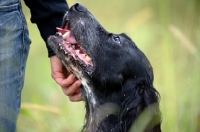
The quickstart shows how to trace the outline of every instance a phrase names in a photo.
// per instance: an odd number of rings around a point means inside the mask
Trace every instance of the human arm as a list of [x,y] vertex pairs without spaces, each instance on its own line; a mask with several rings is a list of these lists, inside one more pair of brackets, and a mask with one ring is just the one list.
[[62,20],[64,15],[68,9],[68,4],[67,6],[66,0],[24,0],[25,4],[29,7],[31,14],[31,21],[32,23],[36,23],[38,28],[40,32],[41,37],[42,37],[46,44],[46,46],[48,50],[48,56],[50,57],[54,55],[56,55],[55,54],[52,49],[48,46],[47,39],[50,35],[54,35],[56,32],[56,27],[60,27],[62,23]]
[[54,35],[56,32],[56,27],[60,27],[62,22],[62,19],[64,15],[68,9],[68,6],[65,0],[24,0],[26,5],[29,7],[31,14],[31,21],[32,23],[36,23],[41,35],[43,39],[46,43],[46,46],[48,50],[48,56],[50,57],[50,61],[52,72],[52,76],[55,81],[61,86],[64,93],[68,96],[71,101],[79,101],[83,98],[81,98],[80,89],[80,81],[75,78],[74,75],[68,73],[60,61],[55,55],[52,49],[48,46],[47,42],[47,38],[51,35]]

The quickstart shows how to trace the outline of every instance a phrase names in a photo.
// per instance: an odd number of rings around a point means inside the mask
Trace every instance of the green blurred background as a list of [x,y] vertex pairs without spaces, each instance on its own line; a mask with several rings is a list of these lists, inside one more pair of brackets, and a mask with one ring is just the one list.
[[[155,88],[160,92],[161,98],[160,105],[163,117],[162,128],[163,132],[193,132],[200,131],[200,58],[199,54],[200,44],[200,0],[154,0],[108,0],[95,0],[91,1],[87,0],[80,0],[96,17],[105,28],[110,32],[119,33],[123,32],[130,36],[138,46],[148,57],[154,69],[154,74],[155,78],[154,83]],[[36,25],[30,22],[30,13],[28,8],[23,3],[23,9],[27,20],[32,42],[29,56],[27,64],[26,76],[25,83],[22,95],[22,107],[18,122],[18,132],[76,132],[80,130],[84,122],[84,113],[85,111],[83,102],[73,103],[69,101],[60,88],[51,77],[51,73],[50,64],[45,45],[41,38]],[[69,6],[73,5],[77,0],[68,0]]]

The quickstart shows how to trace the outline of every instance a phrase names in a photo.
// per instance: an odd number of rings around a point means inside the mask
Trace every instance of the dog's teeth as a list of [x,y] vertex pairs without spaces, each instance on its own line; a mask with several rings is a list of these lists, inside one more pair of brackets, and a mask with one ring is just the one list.
[[60,46],[60,50],[64,49],[62,48],[64,47]]
[[72,45],[72,48],[75,49],[75,45]]
[[83,53],[83,57],[86,57],[88,55],[84,54]]
[[81,50],[76,50],[74,51],[78,54],[80,51]]
[[87,72],[88,75],[91,75],[91,72]]
[[65,39],[69,34],[69,32],[67,32],[61,36],[64,38]]
[[61,35],[63,34],[59,32],[55,32],[57,33],[56,34]]
[[86,59],[87,61],[91,61],[92,60],[87,54]]
[[61,42],[60,44],[59,42],[59,46],[62,46]]
[[67,51],[64,51],[65,54],[67,54]]
[[86,54],[80,54],[84,59],[86,56]]

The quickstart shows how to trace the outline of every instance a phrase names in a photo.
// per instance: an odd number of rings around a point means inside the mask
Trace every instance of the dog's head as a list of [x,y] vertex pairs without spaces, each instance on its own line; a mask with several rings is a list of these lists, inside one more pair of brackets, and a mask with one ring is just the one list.
[[109,32],[105,30],[102,26],[90,12],[83,6],[79,3],[78,3],[71,7],[64,17],[63,23],[61,28],[57,28],[58,32],[56,36],[51,36],[48,41],[50,45],[55,51],[55,53],[59,56],[61,60],[65,61],[66,60],[72,64],[80,70],[86,74],[84,74],[88,79],[88,77],[99,84],[105,84],[109,85],[122,84],[125,78],[142,78],[147,75],[153,81],[153,74],[151,66],[149,62],[143,53],[139,50],[135,44],[127,35],[123,34],[114,34]]
[[[77,3],[71,7],[64,17],[63,23],[61,28],[57,28],[58,32],[57,34],[49,37],[48,42],[57,55],[69,71],[73,73],[81,80],[86,92],[86,104],[96,106],[96,104],[100,105],[109,102],[113,102],[119,106],[121,110],[121,114],[120,117],[113,117],[120,121],[118,125],[114,123],[119,129],[126,128],[124,131],[128,130],[130,126],[141,112],[147,107],[154,103],[158,103],[159,98],[158,93],[153,87],[153,70],[150,63],[144,54],[126,34],[116,34],[106,31],[91,13],[83,6],[79,3]],[[159,108],[157,106],[156,109],[151,111],[156,118],[159,114]],[[97,122],[90,120],[88,124]],[[94,110],[90,106],[90,112]],[[160,118],[158,118],[158,123],[160,122]],[[122,124],[120,120],[124,121]]]

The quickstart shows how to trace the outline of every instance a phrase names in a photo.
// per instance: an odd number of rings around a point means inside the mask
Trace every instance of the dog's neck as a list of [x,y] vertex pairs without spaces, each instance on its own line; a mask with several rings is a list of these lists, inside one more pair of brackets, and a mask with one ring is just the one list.
[[[85,73],[79,70],[75,67],[71,67],[71,68],[68,67],[67,69],[77,76],[76,77],[81,81],[83,87],[82,91],[82,95],[85,101],[86,113],[86,121],[85,125],[82,130],[82,131],[93,132],[102,132],[113,131],[117,132],[124,131],[128,131],[133,123],[144,109],[144,108],[153,103],[157,103],[158,99],[153,100],[153,102],[145,102],[143,96],[144,89],[139,88],[137,85],[133,86],[134,85],[128,85],[132,87],[129,87],[125,86],[118,91],[115,91],[115,93],[110,93],[110,95],[106,95],[102,93],[94,92],[97,90],[97,86],[94,86],[93,82],[85,77]],[[98,86],[100,89],[100,87],[105,90],[107,88],[102,86]],[[154,92],[153,92],[151,96],[156,96]],[[151,90],[147,92],[152,92],[153,89],[148,89]],[[159,130],[160,126],[157,127],[159,128],[154,128]],[[155,116],[154,113],[153,116]],[[114,96],[111,95],[113,94]],[[135,97],[138,96],[140,97]]]
[[[92,83],[88,83],[92,85],[88,85],[87,80],[82,79],[82,84],[84,88],[85,93],[82,93],[85,95],[86,115],[86,122],[84,127],[82,131],[93,132],[101,132],[114,131],[118,132],[126,130],[128,130],[132,123],[136,118],[137,117],[139,108],[134,108],[127,102],[130,95],[127,94],[120,91],[117,93],[119,94],[113,93],[118,96],[113,99],[114,98],[108,98],[110,97],[105,98],[100,95],[96,95],[96,93],[94,93]],[[131,111],[134,109],[136,110],[134,114],[128,112],[131,110]],[[135,106],[139,106],[141,105],[137,105]],[[104,99],[106,100],[101,100]]]
[[[88,98],[88,100],[92,101],[90,102],[93,106],[94,107],[97,103],[95,96],[92,94],[95,93],[91,90],[93,90],[93,86],[91,82],[89,82],[89,79],[88,79],[83,75],[87,73],[83,73],[83,71],[78,69],[78,67],[76,67],[72,64],[71,64],[66,61],[70,59],[68,58],[67,57],[65,61],[62,61],[62,62],[65,66],[67,70],[75,75],[81,82],[83,87],[84,87],[84,91],[81,91],[85,93],[86,98]],[[83,98],[85,98],[84,95]]]
[[[159,110],[159,109],[157,105],[157,100],[153,100],[152,102],[145,101],[144,97],[146,92],[154,94],[153,90],[155,89],[151,88],[147,89],[142,89],[137,85],[129,85],[132,87],[124,87],[120,90],[105,96],[105,94],[97,92],[93,89],[92,84],[93,83],[89,83],[90,85],[91,86],[83,84],[86,94],[85,92],[86,100],[85,98],[86,110],[86,122],[83,131],[92,132],[106,132],[110,131],[119,132],[129,131],[132,125],[143,111],[144,110],[149,106],[154,103],[156,103],[155,107],[153,109],[149,110],[148,110],[153,118],[151,119],[156,121],[156,123],[160,123]],[[154,128],[150,127],[145,129],[145,132],[150,130],[154,131],[154,130],[159,132],[160,128],[159,124],[155,127]],[[90,88],[88,89],[92,90],[88,93],[87,93],[86,89]],[[96,85],[95,88],[97,87]],[[153,94],[152,97],[154,96]],[[95,99],[95,104],[94,102]]]

